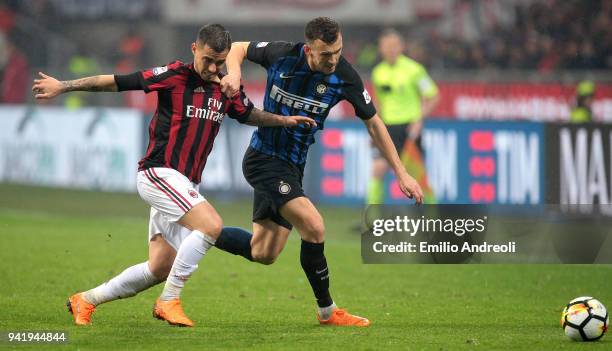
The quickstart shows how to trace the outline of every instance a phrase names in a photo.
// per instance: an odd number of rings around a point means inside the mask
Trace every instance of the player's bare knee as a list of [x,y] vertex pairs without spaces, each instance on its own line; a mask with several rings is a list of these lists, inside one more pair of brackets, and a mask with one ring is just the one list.
[[214,219],[210,225],[210,229],[208,234],[213,237],[216,238],[219,236],[223,228],[223,223],[221,217],[216,217],[218,218]]
[[260,263],[264,265],[269,265],[273,264],[276,260],[278,256],[278,254],[272,252],[268,252],[263,250],[253,250],[252,253],[252,257],[254,262]]
[[223,227],[223,223],[221,217],[216,216],[206,221],[202,221],[197,227],[193,228],[207,235],[216,239],[220,234]]
[[322,219],[317,220],[312,220],[302,224],[301,233],[304,240],[315,243],[320,243],[324,241],[324,237],[325,229],[324,223]]
[[264,265],[269,265],[273,264],[276,260],[277,257],[272,255],[267,255],[263,254],[265,255],[259,255],[255,257],[253,257],[254,261],[260,263]]
[[149,268],[151,272],[157,279],[161,281],[165,281],[167,278],[170,272],[172,266],[172,262],[168,262],[170,263],[159,263],[149,264]]
[[380,171],[374,170],[372,176],[372,178],[379,180],[382,180],[384,176],[385,172],[386,171]]
[[152,273],[157,279],[161,281],[165,281],[167,278],[170,272],[171,268],[171,266],[167,266],[169,267],[161,267],[153,271],[152,272]]
[[379,179],[383,178],[387,170],[387,166],[385,162],[379,159],[376,159],[373,164],[372,169],[372,174],[373,178]]

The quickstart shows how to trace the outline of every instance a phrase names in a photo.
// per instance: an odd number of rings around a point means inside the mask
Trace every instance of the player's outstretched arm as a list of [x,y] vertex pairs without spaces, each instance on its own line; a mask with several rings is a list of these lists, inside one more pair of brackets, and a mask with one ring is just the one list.
[[40,79],[35,79],[32,89],[36,99],[50,99],[55,97],[60,94],[72,91],[87,91],[98,92],[102,91],[113,92],[119,91],[115,82],[114,75],[101,75],[86,77],[74,80],[64,81],[60,81],[39,71]]
[[417,181],[407,173],[402,163],[392,141],[384,124],[378,115],[376,113],[373,117],[365,121],[364,121],[371,137],[380,151],[394,171],[397,178],[400,189],[408,198],[414,198],[419,205],[423,202],[423,192]]
[[256,126],[273,127],[277,126],[290,127],[296,127],[299,125],[304,125],[310,128],[316,127],[316,123],[314,119],[308,117],[302,116],[282,116],[274,114],[254,108],[253,108],[245,124]]
[[240,67],[247,55],[247,50],[250,42],[234,42],[226,58],[226,65],[228,74],[221,79],[221,90],[227,97],[231,97],[238,93],[240,89],[241,73],[241,69]]

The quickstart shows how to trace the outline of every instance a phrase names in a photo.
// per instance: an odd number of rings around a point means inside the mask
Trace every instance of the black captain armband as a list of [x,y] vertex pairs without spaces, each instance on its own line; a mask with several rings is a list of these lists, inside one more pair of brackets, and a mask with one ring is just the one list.
[[118,91],[139,90],[143,90],[140,80],[140,72],[130,73],[132,74],[122,75],[114,75],[114,79],[118,89]]

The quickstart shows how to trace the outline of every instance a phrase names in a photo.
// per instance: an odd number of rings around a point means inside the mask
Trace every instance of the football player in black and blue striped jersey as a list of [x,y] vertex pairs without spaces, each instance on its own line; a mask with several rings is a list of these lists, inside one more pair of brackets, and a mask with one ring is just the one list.
[[317,124],[315,128],[300,127],[292,129],[277,127],[259,127],[254,133],[243,161],[243,172],[246,179],[254,189],[253,234],[239,228],[225,227],[215,244],[221,249],[264,264],[272,264],[284,247],[291,230],[295,225],[302,239],[300,261],[311,285],[318,304],[318,318],[321,324],[367,326],[371,323],[365,318],[352,315],[336,306],[329,292],[329,271],[324,254],[324,225],[322,217],[313,204],[305,195],[302,188],[303,173],[309,147],[313,143],[316,130],[323,129],[325,120],[331,108],[342,100],[347,100],[355,108],[355,113],[365,124],[373,140],[394,171],[401,189],[405,195],[421,204],[423,196],[420,186],[405,170],[384,124],[377,114],[370,97],[358,74],[342,56],[342,36],[338,23],[328,17],[319,17],[310,21],[305,28],[305,43],[273,42],[240,42],[234,43],[226,61],[228,73],[221,82],[222,90],[229,96],[239,92],[241,75],[240,66],[245,58],[262,66],[267,70],[267,82],[263,110],[285,116],[300,115],[313,118]]

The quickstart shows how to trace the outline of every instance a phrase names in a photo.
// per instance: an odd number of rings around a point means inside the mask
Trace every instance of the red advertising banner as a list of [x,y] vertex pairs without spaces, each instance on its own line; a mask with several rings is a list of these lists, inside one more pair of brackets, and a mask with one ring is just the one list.
[[[544,121],[569,121],[571,107],[575,94],[575,85],[521,83],[505,83],[501,84],[490,83],[456,82],[450,83],[439,83],[440,93],[440,101],[432,116],[474,120],[521,120]],[[594,119],[598,121],[612,121],[612,84],[598,84],[593,105]]]

